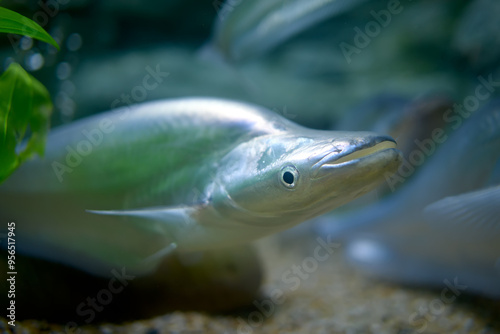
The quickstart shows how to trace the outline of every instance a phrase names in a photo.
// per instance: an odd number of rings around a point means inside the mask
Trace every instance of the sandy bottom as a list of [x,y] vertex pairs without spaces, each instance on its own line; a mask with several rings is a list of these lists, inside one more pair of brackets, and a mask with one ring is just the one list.
[[[255,300],[247,309],[229,314],[211,314],[200,312],[173,312],[149,319],[118,324],[104,323],[78,328],[71,333],[132,333],[155,334],[166,333],[187,334],[210,333],[345,333],[392,333],[396,334],[425,333],[500,333],[500,301],[460,293],[453,301],[441,297],[442,290],[402,286],[366,277],[346,264],[342,255],[342,245],[327,248],[313,236],[283,236],[266,238],[256,243],[266,273],[262,291],[263,297]],[[55,333],[66,332],[63,326],[35,320],[18,322],[14,333]],[[1,319],[0,330],[9,332],[5,319]]]

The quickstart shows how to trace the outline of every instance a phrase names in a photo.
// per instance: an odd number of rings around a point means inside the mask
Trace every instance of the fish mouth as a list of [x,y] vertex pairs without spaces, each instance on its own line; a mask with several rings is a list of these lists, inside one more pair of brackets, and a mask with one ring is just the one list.
[[359,145],[354,145],[340,152],[337,151],[329,153],[313,165],[314,177],[319,178],[325,176],[324,172],[349,164],[355,163],[362,159],[371,157],[384,151],[392,150],[398,152],[396,148],[396,143],[391,137],[377,137],[366,143]]

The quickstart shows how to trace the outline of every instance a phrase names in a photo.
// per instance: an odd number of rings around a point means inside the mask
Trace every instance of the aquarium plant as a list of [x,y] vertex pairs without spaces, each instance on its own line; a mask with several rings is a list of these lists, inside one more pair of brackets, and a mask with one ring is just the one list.
[[[53,107],[49,93],[41,83],[28,73],[18,63],[11,63],[0,77],[0,184],[28,158],[35,154],[43,155],[47,133],[49,128],[49,120]],[[35,22],[13,11],[0,7],[0,33],[11,33],[30,37],[50,44],[59,49],[58,44],[42,27]]]

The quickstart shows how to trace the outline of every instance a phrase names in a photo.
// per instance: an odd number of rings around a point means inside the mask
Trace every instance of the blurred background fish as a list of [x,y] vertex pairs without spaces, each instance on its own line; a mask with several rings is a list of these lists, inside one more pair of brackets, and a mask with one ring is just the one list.
[[214,57],[218,55],[227,60],[234,61],[256,57],[265,53],[296,34],[327,19],[342,13],[367,0],[312,0],[308,1],[298,0],[259,0],[255,1],[231,0],[223,3],[216,1],[213,5],[221,4],[218,13],[218,18],[215,22],[211,41],[203,52],[208,57],[211,52]]
[[498,170],[500,166],[500,101],[496,99],[478,111],[460,127],[448,135],[443,134],[441,143],[434,142],[428,138],[424,146],[416,147],[413,152],[419,152],[420,156],[429,155],[428,159],[414,175],[406,175],[413,160],[411,152],[393,180],[388,182],[403,183],[398,190],[379,201],[358,211],[329,219],[325,217],[318,225],[320,230],[336,239],[348,242],[347,255],[354,264],[372,274],[393,280],[409,283],[440,285],[445,277],[452,278],[456,277],[472,291],[500,298],[500,211]]

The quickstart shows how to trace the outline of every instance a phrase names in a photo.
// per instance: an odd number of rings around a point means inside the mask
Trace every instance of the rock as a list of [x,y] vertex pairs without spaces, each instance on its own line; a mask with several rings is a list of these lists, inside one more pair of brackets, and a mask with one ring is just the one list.
[[[233,310],[250,305],[258,294],[262,278],[262,270],[256,254],[250,245],[237,248],[218,250],[167,257],[155,273],[144,277],[135,277],[129,274],[125,268],[115,268],[110,274],[110,278],[96,277],[66,266],[16,254],[16,319],[21,320],[33,318],[66,324],[89,324],[104,320],[113,321],[135,320],[154,316],[175,310],[194,310],[210,312],[219,312]],[[8,305],[6,286],[2,285],[1,291],[2,305]],[[0,260],[2,267],[6,268],[7,253],[2,251]],[[3,271],[0,275],[0,279],[5,282],[7,273]]]

